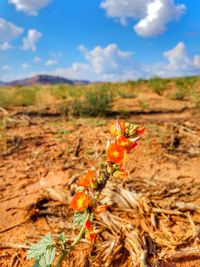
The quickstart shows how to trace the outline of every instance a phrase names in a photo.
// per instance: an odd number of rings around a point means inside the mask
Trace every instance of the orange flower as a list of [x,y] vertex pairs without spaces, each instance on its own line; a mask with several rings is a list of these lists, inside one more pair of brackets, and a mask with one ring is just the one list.
[[137,132],[138,136],[141,136],[144,132],[144,127],[140,126],[139,128],[138,126]]
[[86,232],[85,238],[88,240],[92,241],[93,242],[95,238],[95,233],[93,232]]
[[137,144],[136,142],[131,142],[130,140],[123,136],[120,136],[117,141],[121,146],[125,148],[127,152],[129,152],[134,148],[138,145]]
[[107,210],[108,206],[109,205],[99,205],[101,206],[97,206],[94,211],[95,211],[95,213],[99,214],[105,212]]
[[120,136],[117,140],[117,143],[121,145],[123,147],[128,147],[129,146],[131,142],[125,137],[124,136]]
[[108,148],[106,152],[107,157],[108,161],[118,164],[121,163],[124,157],[124,151],[123,149],[119,144],[115,143],[111,143]]
[[70,204],[70,205],[73,210],[81,212],[82,211],[88,208],[90,201],[89,197],[82,191],[80,192],[76,192]]
[[127,148],[127,152],[131,152],[138,144],[137,142],[131,142],[131,145]]
[[124,135],[126,131],[125,122],[124,120],[119,120],[121,121],[117,121],[115,124],[111,125],[110,130],[111,135],[115,136],[119,133],[117,132],[120,132],[120,135]]
[[77,184],[79,186],[81,186],[88,187],[92,185],[94,181],[94,172],[93,170],[89,170],[86,175],[83,176],[78,179]]

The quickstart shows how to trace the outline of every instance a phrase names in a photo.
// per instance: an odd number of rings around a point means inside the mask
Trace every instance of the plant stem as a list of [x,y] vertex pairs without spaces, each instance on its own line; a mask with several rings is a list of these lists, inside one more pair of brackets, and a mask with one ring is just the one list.
[[62,263],[64,259],[67,255],[81,239],[83,235],[84,234],[86,229],[85,226],[86,221],[89,219],[90,215],[90,213],[88,213],[88,214],[85,221],[84,222],[82,227],[78,235],[74,241],[63,251],[56,265],[56,267],[61,267],[62,265]]
[[[79,233],[77,237],[72,244],[71,244],[64,250],[63,251],[56,265],[56,267],[61,267],[64,259],[67,255],[74,247],[77,243],[78,244],[82,237],[85,232],[86,229],[85,224],[87,220],[89,220],[91,213],[88,213],[88,214]],[[111,174],[107,171],[106,170],[103,174],[101,182],[95,191],[96,198],[95,199],[96,204],[100,196],[103,189],[104,189]]]

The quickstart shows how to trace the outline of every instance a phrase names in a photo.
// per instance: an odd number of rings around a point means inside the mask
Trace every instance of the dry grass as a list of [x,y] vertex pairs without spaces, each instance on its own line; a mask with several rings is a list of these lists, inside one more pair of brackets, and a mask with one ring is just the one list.
[[6,129],[8,117],[8,112],[4,109],[0,107],[0,153],[5,151],[7,147],[6,133]]

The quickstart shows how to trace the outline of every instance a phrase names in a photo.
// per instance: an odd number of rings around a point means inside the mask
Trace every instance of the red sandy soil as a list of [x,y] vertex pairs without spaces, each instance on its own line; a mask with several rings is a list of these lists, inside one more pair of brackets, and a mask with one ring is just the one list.
[[[87,170],[93,166],[100,168],[100,158],[104,157],[106,141],[109,137],[108,127],[113,120],[100,118],[90,119],[66,119],[50,117],[31,117],[23,115],[15,115],[8,126],[7,132],[8,148],[7,153],[0,156],[0,212],[1,216],[0,223],[0,266],[28,266],[32,264],[25,259],[26,247],[35,242],[43,235],[49,232],[59,233],[71,225],[71,212],[68,205],[70,201],[74,186],[73,181]],[[131,178],[143,179],[147,183],[181,183],[194,189],[200,181],[200,126],[200,112],[189,109],[174,113],[131,115],[127,120],[142,124],[146,129],[144,136],[126,164]],[[191,258],[181,259],[177,262],[159,265],[165,267],[200,267],[200,259],[196,256]],[[183,134],[176,145],[176,129],[180,126],[185,127],[186,131],[191,131],[192,137]],[[200,194],[197,187],[195,195],[188,194],[188,202],[200,205]],[[58,205],[61,201],[67,203],[61,207]],[[59,219],[61,215],[64,220]],[[195,245],[199,246],[197,240]],[[199,224],[195,225],[198,229]],[[200,217],[198,218],[200,224]]]

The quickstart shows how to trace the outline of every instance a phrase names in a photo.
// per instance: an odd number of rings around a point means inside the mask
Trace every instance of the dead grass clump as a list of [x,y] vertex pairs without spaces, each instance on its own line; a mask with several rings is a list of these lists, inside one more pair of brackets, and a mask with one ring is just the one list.
[[0,107],[0,153],[5,151],[7,147],[6,130],[8,116],[8,112],[4,109]]

